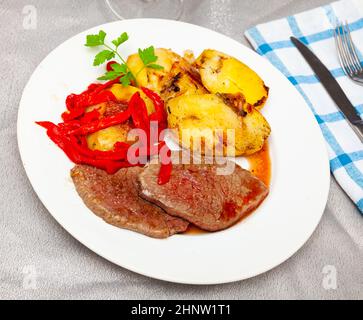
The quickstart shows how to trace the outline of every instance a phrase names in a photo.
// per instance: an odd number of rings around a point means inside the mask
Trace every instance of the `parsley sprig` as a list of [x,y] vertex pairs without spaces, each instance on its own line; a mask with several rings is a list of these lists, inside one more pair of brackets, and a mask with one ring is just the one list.
[[116,57],[120,60],[120,62],[116,62],[111,65],[112,70],[107,72],[102,76],[97,79],[100,80],[112,80],[120,77],[120,82],[125,86],[131,85],[132,80],[137,86],[137,76],[146,68],[161,70],[163,67],[155,63],[158,58],[155,54],[155,50],[153,46],[143,49],[138,49],[138,54],[144,66],[134,75],[124,58],[120,54],[118,50],[121,45],[126,42],[129,38],[128,34],[126,32],[122,33],[119,37],[111,41],[113,47],[105,42],[106,34],[103,30],[100,30],[98,34],[87,35],[85,47],[104,47],[105,49],[96,54],[93,63],[94,66],[98,66]]

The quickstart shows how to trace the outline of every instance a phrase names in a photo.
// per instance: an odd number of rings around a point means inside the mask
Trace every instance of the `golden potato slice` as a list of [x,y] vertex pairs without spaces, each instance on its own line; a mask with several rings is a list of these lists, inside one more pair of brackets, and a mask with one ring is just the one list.
[[267,99],[269,89],[265,85],[262,79],[251,69],[246,65],[238,60],[226,54],[213,50],[207,49],[199,56],[194,65],[197,70],[199,70],[203,85],[212,93],[241,93],[245,96],[247,103],[259,109],[263,107]]
[[[270,126],[263,116],[254,108],[248,105],[241,94],[205,94],[201,95],[185,95],[174,98],[167,102],[168,124],[171,129],[177,129],[179,141],[182,146],[186,148],[190,148],[195,151],[199,151],[203,154],[222,154],[217,151],[222,149],[223,154],[231,156],[247,155],[252,154],[260,150],[263,146],[270,133]],[[231,137],[230,133],[234,133]]]
[[[121,124],[109,127],[90,134],[86,136],[87,145],[91,150],[108,151],[113,149],[116,142],[126,142],[131,143],[134,141],[128,141],[128,133],[131,129],[131,121],[129,120]],[[85,112],[89,112],[96,109],[97,109],[102,117],[108,117],[119,113],[127,109],[127,99],[121,98],[119,103],[110,101],[88,107]],[[123,89],[129,89],[122,86]],[[129,95],[132,96],[132,91]],[[117,91],[115,95],[117,96]],[[115,87],[112,88],[115,90]],[[134,88],[138,90],[140,89]]]
[[[132,72],[136,77],[139,87],[146,87],[158,93],[162,90],[164,77],[169,74],[173,66],[176,62],[181,66],[186,69],[192,66],[183,58],[169,49],[159,48],[155,50],[155,55],[159,58],[155,63],[162,66],[164,68],[161,70],[157,70],[149,68],[143,69],[143,63],[138,54],[134,54],[129,56],[127,60],[127,64]],[[143,70],[140,72],[141,68]]]
[[195,58],[194,53],[192,50],[186,50],[185,52],[184,50],[183,58],[188,62],[191,64],[193,64],[195,62]]
[[[165,69],[158,70],[147,68],[143,69],[144,66],[142,61],[137,53],[129,56],[127,60],[127,64],[132,72],[136,77],[139,87],[146,87],[154,91],[158,92],[161,90],[160,83],[165,75],[170,71],[175,60],[181,58],[170,50],[164,49],[155,49],[155,55],[159,58],[155,63],[162,66]],[[141,68],[143,70],[140,72]]]
[[88,147],[92,150],[107,151],[112,150],[116,142],[126,142],[128,133],[130,129],[129,125],[123,124],[120,125],[109,127],[88,135],[86,138]]
[[199,94],[205,94],[209,91],[204,87],[199,78],[199,74],[197,74],[190,69],[186,69],[178,63],[175,63],[172,68],[168,76],[164,79],[163,83],[163,87],[160,93],[161,97],[165,102],[169,100],[178,96],[184,95]]
[[150,99],[144,94],[142,90],[133,86],[129,86],[125,87],[121,84],[114,84],[109,90],[113,93],[118,101],[126,103],[130,100],[134,93],[139,92],[141,97],[144,101],[146,105],[149,114],[153,112],[154,112],[154,105],[151,99]]

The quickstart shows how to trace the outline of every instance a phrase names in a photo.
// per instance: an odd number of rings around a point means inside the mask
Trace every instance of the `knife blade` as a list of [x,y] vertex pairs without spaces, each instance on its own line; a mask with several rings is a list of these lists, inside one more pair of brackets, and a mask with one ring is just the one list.
[[310,66],[330,96],[347,119],[350,123],[353,129],[359,137],[363,143],[363,121],[360,117],[356,112],[354,107],[340,86],[337,81],[328,69],[310,49],[303,43],[295,37],[291,37],[290,39],[302,55],[306,61]]

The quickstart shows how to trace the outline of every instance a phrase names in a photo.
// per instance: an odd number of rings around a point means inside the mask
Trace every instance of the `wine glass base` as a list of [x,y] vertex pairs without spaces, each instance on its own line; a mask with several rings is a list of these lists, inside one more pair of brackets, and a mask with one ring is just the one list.
[[105,0],[106,5],[107,5],[117,18],[121,19],[150,18],[171,19],[175,20],[179,20],[183,12],[183,0],[117,0]]

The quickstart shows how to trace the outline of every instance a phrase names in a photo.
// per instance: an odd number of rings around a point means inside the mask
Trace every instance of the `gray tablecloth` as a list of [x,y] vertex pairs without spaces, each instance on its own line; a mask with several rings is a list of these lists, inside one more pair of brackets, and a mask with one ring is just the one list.
[[[54,48],[68,38],[86,29],[116,19],[101,0],[66,1],[26,0],[14,1],[2,0],[0,4],[0,37],[1,41],[0,58],[0,106],[1,110],[0,125],[1,157],[0,176],[0,298],[50,299],[79,298],[123,299],[259,299],[292,299],[325,298],[340,299],[344,298],[363,299],[363,218],[336,182],[332,179],[329,200],[320,225],[302,249],[282,265],[260,276],[244,281],[224,285],[204,286],[179,285],[147,278],[114,265],[96,255],[78,242],[59,226],[43,206],[32,189],[23,169],[17,148],[16,129],[17,110],[23,88],[39,62]],[[211,28],[244,43],[243,33],[246,28],[256,24],[325,4],[328,0],[256,0],[252,1],[224,0],[202,1],[185,0],[186,8],[181,20]],[[29,12],[28,4],[36,7],[37,19],[36,29],[24,29],[24,18]]]

